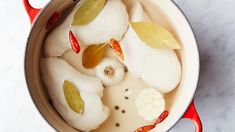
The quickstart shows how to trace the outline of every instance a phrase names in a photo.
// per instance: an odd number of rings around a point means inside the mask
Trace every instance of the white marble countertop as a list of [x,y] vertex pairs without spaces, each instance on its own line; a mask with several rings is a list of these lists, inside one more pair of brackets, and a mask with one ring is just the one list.
[[[175,1],[183,10],[190,21],[196,33],[201,54],[201,72],[199,84],[195,99],[195,103],[202,120],[205,132],[230,132],[235,131],[235,102],[234,104],[235,96],[235,35],[234,37],[235,31],[235,0],[176,0]],[[26,14],[21,0],[1,0],[0,9],[0,32],[1,44],[0,53],[0,81],[1,85],[0,92],[0,132],[49,132],[54,131],[44,120],[38,112],[31,100],[24,80],[23,61],[25,44],[30,28],[30,24]],[[192,122],[186,120],[182,120],[170,131],[175,132],[194,132]],[[42,6],[49,0],[43,0],[33,1],[36,6]]]

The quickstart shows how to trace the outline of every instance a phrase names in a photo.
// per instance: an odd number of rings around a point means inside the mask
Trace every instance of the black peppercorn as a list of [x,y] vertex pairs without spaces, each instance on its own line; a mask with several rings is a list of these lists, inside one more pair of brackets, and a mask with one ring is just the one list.
[[118,127],[121,125],[118,123],[115,124],[117,128]]
[[125,99],[128,100],[130,98],[126,96],[125,95]]
[[124,114],[126,111],[124,110],[120,111]]
[[115,110],[119,110],[119,106],[115,106]]

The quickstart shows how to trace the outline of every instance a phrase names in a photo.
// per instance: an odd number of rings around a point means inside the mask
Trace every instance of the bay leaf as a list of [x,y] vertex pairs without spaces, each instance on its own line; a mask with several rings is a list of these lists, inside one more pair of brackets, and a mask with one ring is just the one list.
[[92,45],[89,46],[84,50],[82,58],[82,63],[85,68],[89,69],[93,68],[100,63],[101,60],[104,54],[105,48],[107,44],[103,43],[104,44]]
[[158,25],[151,22],[131,22],[131,25],[141,40],[143,41],[149,46],[153,48],[166,49],[181,49],[181,47],[180,45],[171,33],[162,27]]
[[105,4],[105,0],[87,0],[80,6],[82,7],[79,7],[74,16],[73,20],[72,25],[84,25],[89,23],[95,19],[99,14],[102,10]]
[[74,111],[79,114],[82,114],[84,111],[84,102],[80,95],[80,94],[72,83],[67,80],[65,80],[63,85],[63,89],[65,97],[66,100],[70,108]]

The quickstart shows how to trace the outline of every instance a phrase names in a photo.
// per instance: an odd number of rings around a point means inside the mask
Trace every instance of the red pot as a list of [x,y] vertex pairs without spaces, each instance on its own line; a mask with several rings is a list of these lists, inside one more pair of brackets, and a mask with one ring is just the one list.
[[[171,102],[170,115],[154,130],[159,131],[166,131],[172,128],[179,120],[183,118],[187,118],[193,121],[196,127],[196,132],[202,132],[202,124],[194,106],[193,98],[196,90],[199,74],[199,54],[196,40],[192,29],[190,25],[185,16],[179,8],[173,1],[167,0],[142,0],[143,4],[148,7],[147,11],[151,14],[161,14],[163,22],[159,21],[164,26],[175,33],[183,45],[184,49],[183,49],[182,53],[180,53],[182,61],[183,73],[182,81],[178,89],[171,95],[175,98],[169,102]],[[46,34],[46,26],[50,18],[54,12],[60,11],[68,5],[72,3],[72,1],[64,0],[54,0],[49,3],[44,9],[36,9],[31,6],[27,0],[23,0],[26,10],[29,16],[31,22],[33,26],[28,40],[25,58],[25,70],[26,78],[29,90],[33,100],[35,104],[40,112],[44,117],[56,130],[61,131],[78,131],[71,127],[61,118],[50,104],[43,84],[40,75],[39,65],[39,61],[43,39]],[[124,0],[126,3],[130,4],[135,0]]]

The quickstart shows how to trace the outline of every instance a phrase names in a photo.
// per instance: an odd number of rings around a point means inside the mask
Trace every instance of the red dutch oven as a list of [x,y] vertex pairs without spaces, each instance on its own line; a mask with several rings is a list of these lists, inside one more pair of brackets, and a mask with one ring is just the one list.
[[[202,125],[199,117],[194,105],[193,99],[197,86],[199,75],[199,53],[195,36],[191,27],[184,14],[174,2],[170,0],[140,0],[146,8],[147,6],[147,10],[150,15],[153,14],[152,18],[154,19],[155,14],[159,14],[161,14],[162,18],[159,22],[160,23],[175,34],[178,38],[184,47],[181,53],[180,53],[183,71],[181,84],[179,86],[174,92],[170,93],[171,98],[166,101],[170,103],[169,111],[170,113],[166,119],[153,130],[162,132],[170,130],[179,120],[183,118],[187,118],[193,121],[196,127],[196,132],[202,132]],[[50,104],[46,90],[41,79],[39,67],[39,62],[43,41],[46,35],[46,26],[48,21],[52,15],[56,12],[60,12],[71,4],[75,4],[73,0],[54,0],[48,3],[48,5],[43,9],[37,9],[31,6],[28,0],[23,0],[24,5],[29,17],[32,24],[32,28],[28,39],[25,57],[25,71],[27,84],[32,98],[35,104],[39,111],[48,122],[52,126],[59,131],[65,131],[69,132],[78,131],[67,124],[58,114],[55,110]],[[136,0],[122,0],[127,4],[127,7]]]

